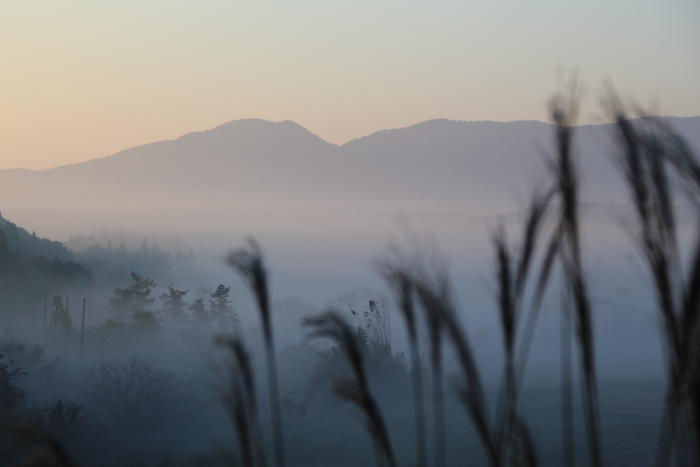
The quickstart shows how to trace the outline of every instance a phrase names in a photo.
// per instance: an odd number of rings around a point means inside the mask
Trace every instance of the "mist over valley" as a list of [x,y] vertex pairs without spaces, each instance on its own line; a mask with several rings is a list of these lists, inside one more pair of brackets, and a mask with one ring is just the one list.
[[[209,130],[133,148],[90,161],[42,171],[0,170],[2,280],[0,287],[1,348],[13,361],[5,370],[21,367],[24,373],[6,377],[16,388],[14,403],[50,424],[58,410],[75,414],[52,428],[85,466],[109,456],[118,465],[187,465],[246,464],[245,452],[231,447],[241,429],[226,418],[243,409],[224,397],[237,375],[226,346],[241,338],[251,357],[261,421],[275,415],[275,406],[267,403],[265,322],[254,294],[256,276],[229,253],[259,255],[253,246],[241,248],[251,236],[262,246],[274,340],[287,459],[290,465],[354,465],[371,461],[372,445],[350,406],[332,394],[333,379],[346,373],[344,344],[312,337],[302,321],[329,310],[347,320],[366,349],[369,388],[381,407],[399,465],[414,465],[410,391],[411,365],[411,345],[396,297],[376,263],[396,247],[420,250],[446,267],[458,324],[468,337],[486,393],[485,403],[495,411],[503,378],[504,353],[494,243],[499,224],[508,231],[504,244],[518,247],[533,192],[542,195],[551,182],[556,126],[533,121],[503,123],[431,120],[406,128],[381,131],[339,146],[326,142],[291,121],[238,120]],[[618,440],[605,446],[606,459],[637,461],[651,454],[663,408],[665,352],[651,279],[626,227],[636,216],[616,161],[615,125],[576,126],[573,146],[580,168],[579,210],[583,257],[592,317],[603,437]],[[560,392],[562,308],[567,301],[566,273],[555,267],[543,296],[523,383],[520,408],[531,421],[541,465],[559,465],[561,435],[551,436],[565,392]],[[446,417],[446,465],[456,465],[467,454],[480,466],[487,461],[451,382],[445,386]],[[689,257],[697,220],[696,205],[679,190],[673,201],[681,251]],[[700,117],[662,119],[696,151],[700,144]],[[448,383],[460,374],[460,349],[445,344],[441,366]],[[425,385],[430,385],[429,328],[421,325],[418,334]],[[154,384],[152,392],[134,400],[114,392],[127,378],[131,384]],[[274,428],[266,425],[257,436],[270,459],[278,453]],[[543,235],[554,233],[560,204],[554,201],[542,223]],[[436,389],[425,386],[427,404]],[[342,450],[349,443],[364,449]],[[536,261],[545,261],[542,245]]]

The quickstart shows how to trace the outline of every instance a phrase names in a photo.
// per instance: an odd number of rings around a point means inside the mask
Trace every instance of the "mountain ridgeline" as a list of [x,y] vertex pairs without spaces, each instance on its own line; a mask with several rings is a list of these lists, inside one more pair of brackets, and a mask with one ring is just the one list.
[[[154,228],[182,232],[224,230],[253,218],[256,232],[264,227],[261,218],[303,213],[350,213],[366,215],[420,211],[461,212],[472,218],[517,209],[520,193],[527,194],[547,174],[544,159],[551,149],[552,126],[543,122],[521,121],[507,123],[431,120],[402,129],[384,130],[339,146],[328,143],[292,121],[274,122],[253,119],[228,122],[211,130],[189,133],[175,140],[158,142],[121,151],[114,155],[44,171],[14,170],[0,171],[0,208],[23,225],[47,228],[54,237],[97,228]],[[611,160],[613,153],[611,125],[579,126],[576,145],[581,156],[583,179],[583,200],[597,202],[622,200],[627,195]],[[695,148],[700,147],[700,117],[666,119],[682,133]],[[58,215],[62,225],[72,225],[59,232],[50,228],[58,223]]]

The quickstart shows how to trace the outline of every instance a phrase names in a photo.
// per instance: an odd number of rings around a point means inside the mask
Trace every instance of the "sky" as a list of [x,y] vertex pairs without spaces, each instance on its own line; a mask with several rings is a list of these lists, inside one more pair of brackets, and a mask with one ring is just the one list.
[[295,121],[327,141],[338,144],[387,128],[403,127],[433,118],[468,120],[547,120],[546,101],[556,88],[560,73],[575,70],[589,91],[581,122],[600,122],[599,106],[603,83],[610,80],[623,96],[665,115],[692,116],[700,114],[700,2],[692,0],[451,1],[276,1],[144,1],[0,2],[0,168],[44,169],[110,155],[123,149],[214,127],[224,122],[245,118]]

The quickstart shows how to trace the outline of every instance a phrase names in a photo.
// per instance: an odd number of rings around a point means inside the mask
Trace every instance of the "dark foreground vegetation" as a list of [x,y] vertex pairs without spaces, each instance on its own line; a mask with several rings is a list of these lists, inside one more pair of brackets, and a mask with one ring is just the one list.
[[[244,332],[229,299],[230,288],[222,284],[188,302],[188,291],[169,286],[166,293],[152,296],[155,280],[132,271],[128,283],[115,287],[108,303],[114,318],[89,328],[69,314],[69,296],[53,295],[47,300],[48,320],[33,321],[30,334],[22,337],[8,324],[0,338],[1,465],[219,466],[306,465],[494,465],[700,465],[700,238],[695,231],[689,247],[681,242],[674,214],[679,201],[700,207],[700,163],[680,136],[662,120],[641,115],[634,119],[613,93],[606,100],[607,111],[615,121],[616,162],[628,188],[636,219],[623,225],[645,262],[661,325],[667,368],[666,387],[632,388],[621,396],[597,378],[594,332],[595,312],[585,271],[579,193],[580,178],[573,144],[580,91],[573,85],[550,101],[555,151],[546,159],[551,183],[534,192],[515,244],[510,240],[503,221],[491,233],[495,267],[493,281],[504,357],[497,384],[484,377],[459,309],[445,260],[408,230],[403,244],[395,244],[376,264],[405,326],[409,355],[393,350],[388,299],[376,296],[361,304],[356,293],[343,294],[318,314],[292,299],[272,303],[261,248],[254,242],[227,255],[227,263],[247,283],[259,313],[260,328]],[[562,276],[559,338],[560,380],[555,390],[525,391],[522,385],[544,296],[554,273]],[[41,269],[47,291],[65,277],[77,277],[90,287],[90,270],[56,254],[54,270],[29,252],[11,254],[7,246],[15,230],[9,236],[0,229],[0,277],[5,291],[15,290],[22,271],[30,276]],[[625,441],[608,438],[621,419],[601,412],[602,400],[618,403],[631,396],[639,406],[659,405],[658,418],[639,418],[623,429],[647,445],[628,457],[623,448],[610,455],[609,445]],[[304,340],[278,351],[275,324],[285,323],[288,333],[303,325]],[[158,313],[150,310],[157,299],[163,305]],[[284,308],[288,316],[276,315],[275,308]],[[648,396],[652,391],[663,392],[663,397]],[[650,443],[648,433],[659,433]]]

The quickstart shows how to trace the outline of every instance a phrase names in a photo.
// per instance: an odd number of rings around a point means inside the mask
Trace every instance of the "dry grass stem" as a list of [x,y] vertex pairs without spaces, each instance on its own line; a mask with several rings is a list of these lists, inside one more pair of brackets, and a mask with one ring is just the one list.
[[414,288],[412,280],[413,274],[410,264],[395,248],[388,256],[377,263],[378,270],[392,291],[406,326],[409,343],[409,349],[411,361],[411,370],[415,425],[416,467],[423,467],[427,465],[425,422],[425,413],[423,395],[422,371],[420,362],[417,326],[417,318],[414,301]]
[[354,379],[340,378],[334,382],[333,389],[336,395],[354,404],[364,413],[367,422],[366,426],[375,444],[375,453],[377,457],[377,465],[382,465],[384,460],[389,467],[395,467],[396,463],[392,447],[386,427],[378,406],[370,392],[362,355],[352,328],[338,312],[331,310],[317,316],[304,319],[304,325],[313,328],[307,338],[329,338],[338,344],[344,352],[354,375]]
[[275,459],[277,467],[284,467],[285,463],[284,446],[277,366],[271,318],[267,273],[265,268],[261,250],[256,240],[250,239],[248,247],[239,249],[230,253],[227,258],[227,263],[246,280],[256,300],[263,327],[266,350],[266,357],[269,385]]

